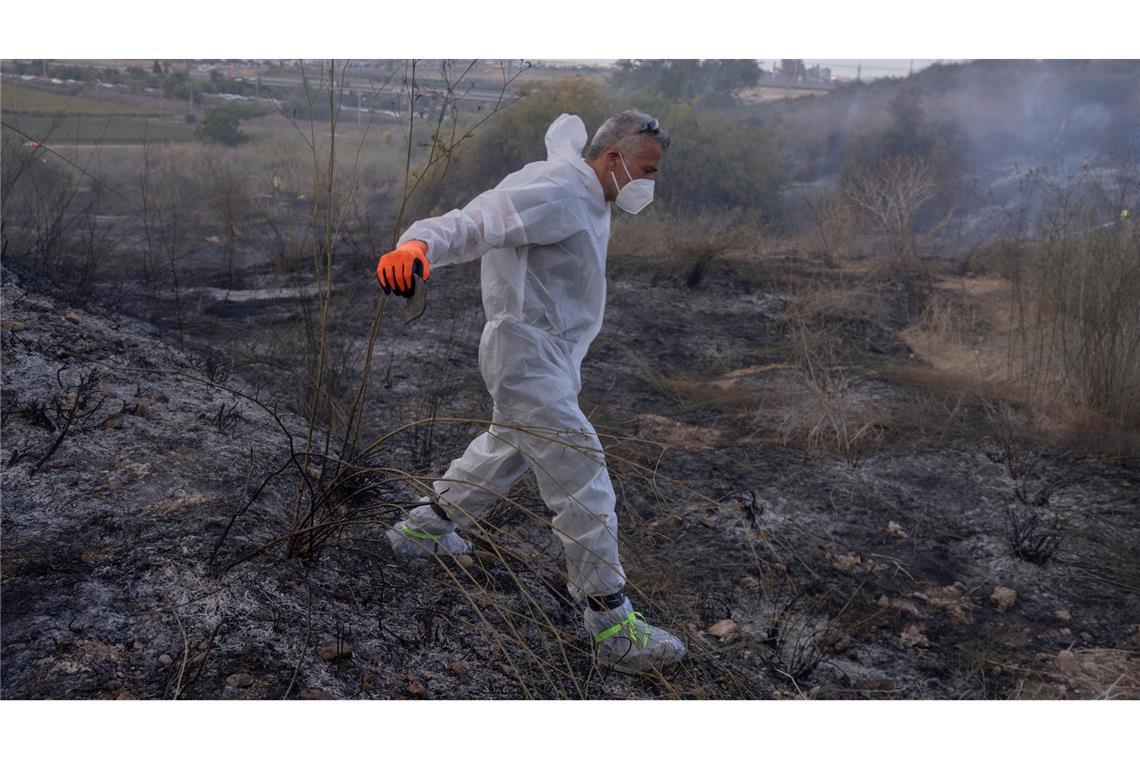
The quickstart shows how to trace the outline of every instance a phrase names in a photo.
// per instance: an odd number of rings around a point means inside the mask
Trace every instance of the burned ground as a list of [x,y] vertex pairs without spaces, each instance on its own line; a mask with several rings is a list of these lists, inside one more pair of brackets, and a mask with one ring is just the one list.
[[[302,472],[288,457],[307,432],[293,377],[264,363],[296,325],[279,276],[251,271],[231,294],[204,279],[182,283],[196,305],[178,346],[173,330],[103,307],[72,307],[6,269],[3,290],[3,684],[7,698],[561,698],[876,698],[1133,697],[1138,689],[1140,479],[1133,465],[1047,444],[1002,439],[974,398],[904,384],[885,369],[923,364],[898,336],[922,310],[924,282],[813,265],[791,255],[713,260],[696,283],[614,255],[605,326],[585,363],[582,405],[602,435],[618,492],[623,548],[633,598],[646,615],[681,632],[691,656],[670,678],[634,678],[592,670],[580,614],[565,597],[559,553],[529,475],[488,517],[473,563],[397,561],[382,534],[414,497],[406,485],[381,476],[345,505],[346,524],[307,556],[288,557],[284,546]],[[475,363],[480,324],[476,270],[468,265],[433,276],[428,315],[407,328],[387,317],[376,347],[364,424],[366,442],[413,419],[437,419],[384,441],[368,453],[368,465],[428,477],[441,472],[478,429],[490,409]],[[365,285],[344,295],[346,321],[367,325],[377,293]],[[79,403],[77,384],[94,369],[97,384],[53,455],[39,463]],[[1029,543],[1056,535],[1055,551],[1034,561],[1017,556],[1014,535]],[[321,491],[331,463],[318,461],[305,473],[309,487]],[[346,337],[349,355],[362,346],[359,330]],[[275,325],[276,333],[245,330],[250,323]],[[363,282],[374,263],[358,259]]]

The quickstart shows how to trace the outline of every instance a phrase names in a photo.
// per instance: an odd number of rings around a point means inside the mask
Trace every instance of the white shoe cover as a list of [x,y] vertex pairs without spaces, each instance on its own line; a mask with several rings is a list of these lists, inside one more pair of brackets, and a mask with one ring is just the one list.
[[394,553],[399,556],[412,557],[452,556],[470,554],[471,545],[454,531],[438,535],[414,529],[409,525],[409,521],[405,520],[398,523],[390,530],[386,534]]
[[630,601],[626,599],[620,607],[601,612],[588,609],[584,612],[586,629],[594,636],[597,666],[601,669],[609,669],[628,674],[655,673],[679,662],[687,652],[686,647],[678,638],[665,630],[646,623],[639,613],[634,612]]

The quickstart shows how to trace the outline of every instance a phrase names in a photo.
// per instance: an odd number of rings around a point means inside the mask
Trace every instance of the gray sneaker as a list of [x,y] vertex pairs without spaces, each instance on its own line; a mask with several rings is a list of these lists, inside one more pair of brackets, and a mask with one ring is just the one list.
[[452,556],[471,554],[471,545],[454,531],[438,535],[415,529],[409,525],[409,521],[405,520],[398,523],[385,533],[395,554],[399,556],[412,557]]
[[614,609],[599,612],[591,609],[585,611],[585,626],[594,638],[596,664],[601,669],[611,669],[621,673],[636,674],[659,672],[679,662],[686,654],[686,648],[680,639],[663,629],[649,625],[639,613],[634,611],[628,597],[622,605]]

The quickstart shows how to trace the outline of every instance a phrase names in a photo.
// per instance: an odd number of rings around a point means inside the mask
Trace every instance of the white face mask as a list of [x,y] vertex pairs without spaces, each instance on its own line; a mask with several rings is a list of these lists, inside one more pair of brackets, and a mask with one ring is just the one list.
[[623,158],[619,153],[629,181],[625,186],[619,187],[615,175],[611,171],[611,176],[618,191],[615,202],[620,208],[629,213],[636,214],[642,210],[652,202],[654,193],[654,181],[647,179],[633,179]]

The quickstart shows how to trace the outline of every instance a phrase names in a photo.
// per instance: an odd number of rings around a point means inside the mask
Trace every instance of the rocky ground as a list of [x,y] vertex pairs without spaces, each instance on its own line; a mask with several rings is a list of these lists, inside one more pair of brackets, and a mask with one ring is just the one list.
[[[253,273],[232,293],[206,277],[186,282],[179,302],[190,305],[178,341],[171,323],[139,320],[142,297],[80,308],[5,268],[3,286],[2,671],[5,698],[1087,698],[1140,696],[1140,571],[1134,555],[1140,536],[1140,473],[1134,465],[998,436],[976,404],[901,382],[885,368],[922,365],[897,335],[922,312],[923,289],[891,277],[810,265],[793,257],[713,260],[698,282],[636,259],[613,257],[606,326],[585,363],[582,405],[603,435],[616,485],[631,595],[647,615],[683,633],[692,656],[668,678],[636,678],[593,670],[579,613],[565,597],[558,554],[530,476],[488,518],[473,562],[409,563],[393,558],[382,533],[410,500],[409,477],[437,475],[477,431],[475,424],[439,421],[381,439],[383,432],[425,417],[485,419],[491,411],[474,362],[481,321],[475,269],[440,270],[433,279],[427,316],[407,328],[386,317],[375,351],[361,442],[377,444],[354,460],[353,480],[332,488],[332,462],[297,463],[308,431],[286,347],[295,344],[295,307],[278,276]],[[343,525],[290,556],[285,543],[303,476],[302,504],[314,494],[338,494]],[[353,324],[366,326],[377,294],[360,259],[361,286],[338,293]],[[342,341],[348,367],[362,352],[358,329]]]

